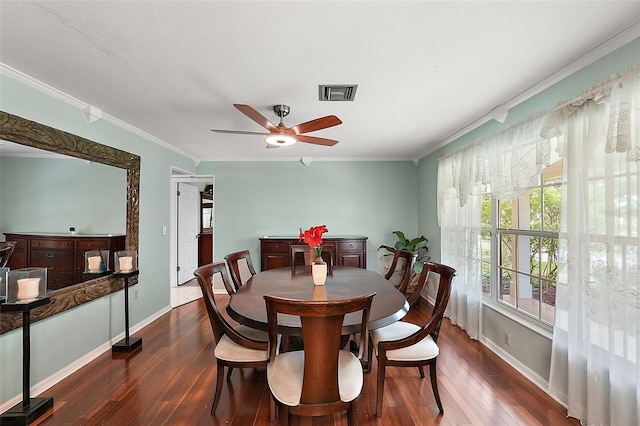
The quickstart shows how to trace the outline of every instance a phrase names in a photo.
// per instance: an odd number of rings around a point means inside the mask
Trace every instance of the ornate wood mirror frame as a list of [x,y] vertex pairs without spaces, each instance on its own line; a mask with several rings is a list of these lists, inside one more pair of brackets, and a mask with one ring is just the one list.
[[[127,170],[126,250],[138,250],[139,218],[140,156],[108,146],[4,112],[0,110],[0,139],[60,154],[78,158]],[[31,312],[31,321],[37,321],[122,289],[124,284],[123,280],[108,275],[99,278],[50,292],[51,303],[35,309]],[[10,313],[0,314],[0,334],[16,329],[22,325],[22,315]]]

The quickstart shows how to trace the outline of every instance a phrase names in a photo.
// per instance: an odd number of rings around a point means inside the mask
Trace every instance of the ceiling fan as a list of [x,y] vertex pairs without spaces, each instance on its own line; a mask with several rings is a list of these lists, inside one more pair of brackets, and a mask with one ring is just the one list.
[[319,145],[332,146],[338,143],[338,141],[330,139],[311,136],[304,134],[311,132],[331,127],[342,124],[342,121],[334,115],[326,116],[302,123],[292,127],[286,127],[283,122],[283,118],[287,116],[290,111],[290,107],[286,105],[275,105],[273,108],[275,115],[281,119],[277,126],[273,125],[268,119],[251,106],[242,104],[234,104],[234,107],[261,126],[267,129],[269,133],[246,131],[211,129],[213,132],[233,134],[258,135],[266,135],[265,141],[267,144],[267,148],[271,148],[295,144],[297,142],[302,142]]

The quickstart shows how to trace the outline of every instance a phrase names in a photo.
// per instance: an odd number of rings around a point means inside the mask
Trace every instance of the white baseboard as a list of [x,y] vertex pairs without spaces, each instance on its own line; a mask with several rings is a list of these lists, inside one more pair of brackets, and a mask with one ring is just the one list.
[[[521,374],[528,380],[543,391],[562,406],[567,408],[566,404],[553,395],[549,391],[549,384],[547,380],[542,377],[533,370],[528,367],[485,336],[482,335],[479,341],[486,347]],[[423,293],[421,298],[432,306],[436,302],[433,298]]]
[[[122,333],[99,346],[55,373],[30,387],[31,397],[38,396],[53,386],[66,378],[104,353],[110,351],[113,344],[121,340],[126,336],[124,330]],[[130,333],[134,333],[140,330],[171,310],[172,309],[168,306],[130,327]],[[22,401],[22,394],[19,394],[0,405],[0,412],[4,412],[11,408]]]
[[564,407],[567,408],[565,403],[560,400],[549,392],[549,385],[548,381],[514,357],[485,336],[481,336],[480,342],[486,347],[511,366],[519,373],[521,374],[528,380],[538,387],[557,402]]

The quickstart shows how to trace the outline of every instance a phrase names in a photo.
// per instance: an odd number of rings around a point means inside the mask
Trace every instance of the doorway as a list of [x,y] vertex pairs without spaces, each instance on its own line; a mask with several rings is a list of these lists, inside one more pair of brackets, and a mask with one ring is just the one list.
[[184,284],[194,278],[193,273],[198,266],[199,249],[198,240],[200,233],[200,217],[199,206],[200,192],[196,184],[189,182],[178,182],[176,194],[177,196],[177,257],[178,261],[177,266],[177,286]]
[[[171,225],[170,240],[171,253],[170,260],[170,278],[171,304],[172,308],[202,297],[202,294],[193,273],[198,266],[198,250],[202,218],[201,193],[205,187],[213,188],[214,177],[210,175],[195,175],[172,167],[171,174],[171,184],[170,221]],[[211,226],[211,253],[213,253],[214,230]],[[210,194],[213,203],[214,193],[211,189]]]

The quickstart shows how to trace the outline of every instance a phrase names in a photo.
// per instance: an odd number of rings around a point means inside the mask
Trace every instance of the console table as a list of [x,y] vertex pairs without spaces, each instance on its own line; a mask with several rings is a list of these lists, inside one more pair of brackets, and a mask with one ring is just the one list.
[[114,272],[113,253],[125,249],[125,235],[85,235],[18,233],[4,233],[6,241],[16,241],[17,245],[9,262],[10,269],[18,269],[30,267],[47,268],[47,282],[48,290],[54,290],[82,282],[95,277],[86,277],[84,273],[85,267],[84,252],[101,249],[110,251],[109,270]]
[[[327,237],[323,238],[323,245],[332,246],[335,257],[334,261],[335,265],[356,267],[366,269],[366,264],[367,254],[366,250],[367,244],[367,237],[358,235],[352,236],[341,236]],[[290,266],[291,250],[291,244],[305,244],[300,242],[298,237],[284,236],[267,236],[260,238],[261,262],[261,271]]]

